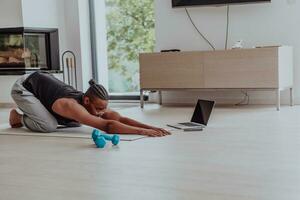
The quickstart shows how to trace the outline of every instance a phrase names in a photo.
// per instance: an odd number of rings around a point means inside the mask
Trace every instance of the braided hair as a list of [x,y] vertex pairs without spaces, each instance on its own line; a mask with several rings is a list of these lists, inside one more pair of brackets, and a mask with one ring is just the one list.
[[95,97],[99,98],[103,100],[109,100],[109,96],[107,91],[101,84],[97,84],[92,78],[89,82],[90,87],[89,88],[84,95],[92,98]]

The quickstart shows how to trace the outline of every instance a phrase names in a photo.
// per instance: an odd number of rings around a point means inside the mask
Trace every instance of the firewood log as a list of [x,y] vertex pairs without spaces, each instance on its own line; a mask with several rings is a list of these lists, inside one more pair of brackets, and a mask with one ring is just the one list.
[[17,49],[13,51],[9,50],[11,51],[0,51],[0,57],[8,58],[10,57],[14,57],[18,59],[21,59],[22,58],[23,50],[21,49]]
[[11,63],[22,63],[23,61],[24,60],[19,60],[13,57],[9,57],[9,58],[8,62]]
[[8,62],[7,58],[1,57],[0,58],[0,64],[7,63]]

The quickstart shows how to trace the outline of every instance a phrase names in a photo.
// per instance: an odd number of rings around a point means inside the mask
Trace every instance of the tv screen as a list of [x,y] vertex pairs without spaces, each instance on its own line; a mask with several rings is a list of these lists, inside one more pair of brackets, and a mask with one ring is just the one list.
[[266,2],[271,2],[271,0],[172,0],[172,6],[174,7],[178,7],[195,6],[213,5],[226,4],[234,4],[249,3]]

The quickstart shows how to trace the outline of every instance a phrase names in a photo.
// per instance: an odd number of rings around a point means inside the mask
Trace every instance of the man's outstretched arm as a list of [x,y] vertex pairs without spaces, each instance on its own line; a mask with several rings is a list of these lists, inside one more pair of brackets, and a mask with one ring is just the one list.
[[131,134],[135,134],[151,136],[162,136],[166,135],[158,131],[152,129],[148,129],[136,127],[124,124],[118,121],[112,120],[102,119],[102,118],[91,115],[82,105],[78,104],[75,100],[66,98],[61,98],[63,99],[59,99],[53,104],[52,109],[54,112],[60,115],[69,119],[72,119],[82,124],[83,124],[99,129],[108,133]]
[[168,135],[171,133],[161,128],[156,127],[145,124],[130,118],[122,116],[118,113],[114,111],[110,110],[108,110],[101,116],[105,119],[110,120],[115,120],[120,122],[124,124],[136,127],[147,129],[152,129],[157,131],[162,132],[167,135]]

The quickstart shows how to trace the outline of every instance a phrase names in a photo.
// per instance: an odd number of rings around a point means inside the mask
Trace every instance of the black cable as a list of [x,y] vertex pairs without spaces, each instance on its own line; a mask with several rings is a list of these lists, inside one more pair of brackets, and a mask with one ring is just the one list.
[[228,46],[228,42],[229,28],[229,13],[230,9],[229,11],[229,5],[227,5],[227,20],[226,33],[225,46],[225,50],[227,50]]
[[190,15],[188,10],[187,9],[186,7],[185,9],[186,13],[190,21],[194,27],[200,35],[210,46],[215,52],[216,49],[215,48],[211,43],[200,31],[194,23],[193,20]]

